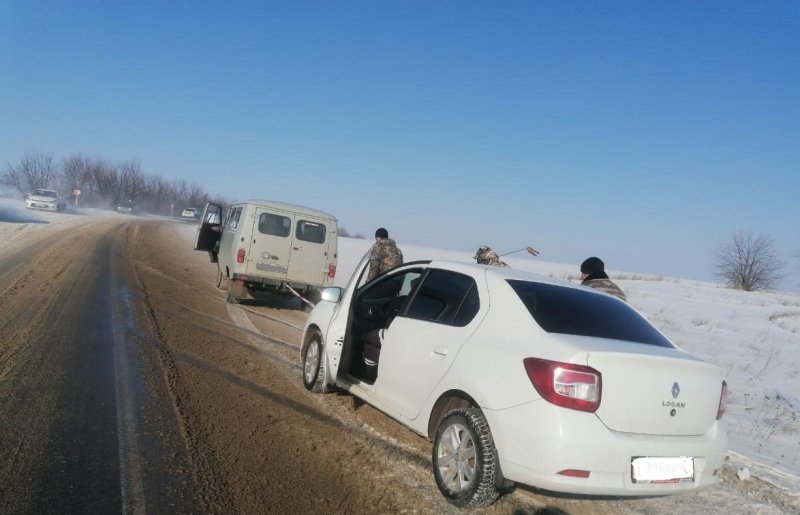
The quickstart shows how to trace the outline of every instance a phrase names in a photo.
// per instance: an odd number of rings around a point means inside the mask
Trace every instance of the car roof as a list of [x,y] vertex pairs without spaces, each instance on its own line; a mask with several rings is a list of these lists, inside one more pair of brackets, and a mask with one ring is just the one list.
[[542,283],[579,289],[587,289],[586,287],[570,282],[566,280],[537,273],[515,269],[489,265],[485,265],[468,262],[461,262],[442,260],[432,260],[429,266],[445,269],[472,275],[482,272],[487,274],[496,276],[503,280],[517,280]]
[[321,218],[325,218],[337,221],[336,217],[328,213],[315,209],[286,202],[266,200],[262,199],[252,199],[245,202],[240,202],[233,205],[236,206],[247,204],[252,204],[265,207],[288,211],[299,214],[304,214],[309,216],[313,216]]

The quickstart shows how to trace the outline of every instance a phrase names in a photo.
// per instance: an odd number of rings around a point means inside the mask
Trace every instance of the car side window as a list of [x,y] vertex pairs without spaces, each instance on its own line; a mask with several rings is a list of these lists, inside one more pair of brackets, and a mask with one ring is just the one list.
[[420,270],[414,269],[398,274],[386,277],[373,285],[361,295],[361,298],[366,301],[378,299],[385,299],[397,297],[406,297],[418,283],[414,282],[423,274]]
[[320,223],[303,220],[298,220],[296,228],[295,237],[299,240],[315,243],[324,243],[326,232],[326,226]]
[[466,325],[472,320],[479,310],[479,298],[476,284],[471,277],[459,273],[443,270],[435,269],[430,271],[424,279],[418,291],[413,298],[405,316],[412,318],[462,327]]
[[286,237],[290,234],[291,224],[291,219],[287,217],[270,213],[262,213],[259,218],[258,229],[260,233],[282,237]]
[[228,219],[228,226],[231,230],[235,230],[238,226],[242,210],[242,207],[238,207],[232,210]]

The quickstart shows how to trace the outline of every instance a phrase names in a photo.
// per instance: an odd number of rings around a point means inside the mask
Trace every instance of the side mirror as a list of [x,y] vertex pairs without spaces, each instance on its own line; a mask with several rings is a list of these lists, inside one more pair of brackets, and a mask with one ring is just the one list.
[[342,294],[342,288],[338,287],[329,287],[322,290],[320,299],[329,302],[338,303],[341,298]]

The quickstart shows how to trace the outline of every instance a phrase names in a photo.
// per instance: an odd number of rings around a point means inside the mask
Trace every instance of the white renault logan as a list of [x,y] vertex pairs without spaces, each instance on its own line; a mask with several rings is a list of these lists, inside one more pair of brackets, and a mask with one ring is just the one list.
[[674,345],[638,312],[614,296],[552,278],[489,266],[438,261],[406,263],[366,283],[366,259],[359,264],[346,289],[327,288],[308,318],[302,337],[301,355],[305,387],[323,393],[336,386],[367,402],[433,442],[432,460],[435,480],[444,497],[457,506],[485,506],[516,482],[555,492],[623,496],[667,495],[716,484],[728,444],[721,418],[726,405],[727,389],[722,368],[692,357]]

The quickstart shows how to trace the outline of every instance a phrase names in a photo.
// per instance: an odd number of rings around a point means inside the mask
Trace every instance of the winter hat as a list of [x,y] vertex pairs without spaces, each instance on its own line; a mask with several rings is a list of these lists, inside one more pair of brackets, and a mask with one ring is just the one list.
[[604,264],[602,260],[597,257],[590,257],[585,260],[582,264],[580,269],[582,273],[591,275],[591,274],[604,271]]
[[387,239],[388,237],[388,231],[384,228],[380,228],[376,230],[375,235],[376,238],[380,238]]

